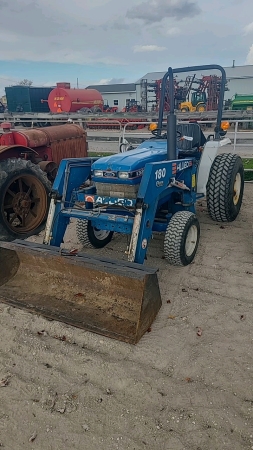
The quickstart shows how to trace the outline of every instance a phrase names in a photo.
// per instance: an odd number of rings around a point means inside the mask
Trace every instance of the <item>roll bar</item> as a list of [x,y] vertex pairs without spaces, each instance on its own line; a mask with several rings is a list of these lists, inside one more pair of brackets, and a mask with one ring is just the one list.
[[[174,99],[174,79],[173,75],[179,73],[212,70],[220,70],[222,78],[221,83],[221,87],[219,97],[216,126],[215,131],[215,140],[220,138],[219,132],[221,125],[222,116],[224,99],[225,88],[226,82],[226,73],[223,67],[213,64],[215,65],[208,65],[192,66],[180,68],[173,69],[170,67],[164,76],[162,81],[161,94],[161,98],[159,107],[158,128],[161,134],[162,127],[164,108],[166,89],[167,80],[169,77],[169,93],[170,99]],[[170,100],[170,111],[169,116],[173,117],[174,113],[174,100],[172,103]],[[176,143],[176,137],[171,140],[171,144],[175,141]]]

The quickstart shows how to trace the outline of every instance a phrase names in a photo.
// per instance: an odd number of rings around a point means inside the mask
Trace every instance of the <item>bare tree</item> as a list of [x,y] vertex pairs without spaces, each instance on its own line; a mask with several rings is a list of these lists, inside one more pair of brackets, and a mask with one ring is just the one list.
[[25,86],[31,86],[33,83],[31,80],[25,79],[23,81],[22,79],[19,83],[18,81],[18,85]]

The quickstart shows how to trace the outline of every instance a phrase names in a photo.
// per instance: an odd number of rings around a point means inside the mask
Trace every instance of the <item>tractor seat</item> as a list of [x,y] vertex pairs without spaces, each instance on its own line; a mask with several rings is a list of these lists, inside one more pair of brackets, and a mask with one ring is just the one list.
[[177,146],[179,150],[179,157],[182,158],[192,156],[196,156],[197,153],[199,153],[199,147],[203,147],[206,142],[206,139],[198,123],[190,123],[188,124],[178,124],[177,129],[181,134],[183,136],[193,137],[193,140],[191,141],[186,140],[178,141]]

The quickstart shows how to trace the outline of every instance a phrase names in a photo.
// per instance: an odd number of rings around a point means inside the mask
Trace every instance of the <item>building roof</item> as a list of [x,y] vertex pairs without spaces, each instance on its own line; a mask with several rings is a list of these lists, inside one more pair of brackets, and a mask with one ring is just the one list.
[[130,83],[126,84],[121,84],[101,85],[91,85],[86,88],[89,89],[95,89],[101,93],[118,93],[131,92],[135,92],[136,90],[136,84],[134,83]]
[[[238,79],[244,79],[253,78],[253,65],[243,65],[245,66],[225,67],[224,67],[227,76],[227,80]],[[148,73],[141,78],[136,81],[136,84],[140,84],[141,80],[145,78],[148,82],[152,82],[160,79],[164,76],[165,72],[150,72],[152,73]],[[192,75],[196,72],[189,72],[191,71],[180,74],[178,74],[178,77],[185,79],[185,77],[189,75]],[[202,74],[208,75],[215,74],[220,75],[220,71],[212,71],[206,71]],[[200,71],[198,76],[196,77],[200,76]]]

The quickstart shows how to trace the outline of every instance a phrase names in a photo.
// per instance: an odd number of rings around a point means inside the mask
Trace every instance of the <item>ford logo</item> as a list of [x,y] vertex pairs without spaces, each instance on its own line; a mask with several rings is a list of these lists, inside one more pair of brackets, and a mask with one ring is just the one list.
[[105,177],[115,177],[116,175],[116,173],[114,172],[104,172],[103,175]]

